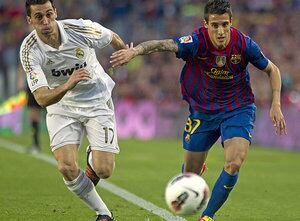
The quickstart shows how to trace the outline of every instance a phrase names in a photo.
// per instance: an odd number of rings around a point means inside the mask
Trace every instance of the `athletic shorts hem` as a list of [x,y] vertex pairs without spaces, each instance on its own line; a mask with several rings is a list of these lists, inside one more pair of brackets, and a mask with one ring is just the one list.
[[67,141],[62,143],[61,143],[57,145],[51,146],[51,151],[53,152],[58,149],[66,145],[71,145],[72,144],[76,145],[80,145],[80,141]]
[[91,149],[94,150],[106,152],[117,154],[119,154],[120,150],[118,148],[114,148],[113,150],[113,148],[109,148],[96,146],[91,146]]
[[227,140],[234,138],[243,138],[249,141],[251,146],[252,140],[252,139],[248,137],[244,136],[246,137],[240,135],[239,136],[235,136],[225,137],[227,138],[221,141],[222,145],[223,146],[224,146],[224,142]]
[[199,152],[197,153],[201,152],[205,152],[209,150],[211,148],[209,148],[206,150],[190,149],[187,148],[189,147],[184,147],[183,145],[183,149],[190,152]]

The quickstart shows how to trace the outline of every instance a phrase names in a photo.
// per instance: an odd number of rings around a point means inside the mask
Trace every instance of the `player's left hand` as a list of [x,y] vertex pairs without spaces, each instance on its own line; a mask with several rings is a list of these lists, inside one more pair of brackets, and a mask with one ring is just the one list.
[[281,110],[280,105],[276,104],[274,104],[271,106],[270,113],[270,117],[276,130],[276,134],[281,134],[279,135],[287,134],[286,125],[284,118],[284,117]]
[[126,45],[126,49],[122,49],[115,52],[110,56],[110,63],[111,63],[113,68],[116,67],[121,66],[127,64],[130,60],[136,56],[135,50],[133,46],[133,43],[131,43],[130,46]]

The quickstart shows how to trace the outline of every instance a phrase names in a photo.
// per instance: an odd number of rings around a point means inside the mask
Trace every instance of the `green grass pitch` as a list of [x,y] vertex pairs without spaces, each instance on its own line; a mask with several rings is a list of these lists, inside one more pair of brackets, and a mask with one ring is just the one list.
[[[216,215],[215,221],[262,221],[271,220],[300,221],[300,153],[283,151],[252,146],[249,152],[248,157],[241,171],[238,183],[226,203]],[[72,194],[66,188],[59,173],[55,167],[28,154],[22,154],[0,148],[0,220],[11,221],[90,221],[96,220],[94,213]],[[164,201],[164,189],[169,179],[180,172],[183,153],[180,140],[152,140],[148,141],[128,140],[120,140],[121,153],[117,156],[114,174],[108,181],[135,194],[140,197],[162,208],[167,208]],[[163,221],[164,219],[134,205],[107,191],[97,187],[99,193],[115,215],[116,221]],[[208,169],[203,176],[211,189],[221,170],[223,163],[223,149],[217,144],[210,152],[207,161]],[[1,136],[1,138],[27,146],[30,142],[28,133],[18,136]],[[43,152],[50,154],[47,134],[42,134]],[[80,166],[85,167],[85,147],[87,143],[86,140],[80,150]],[[189,221],[197,221],[198,215],[183,218]]]

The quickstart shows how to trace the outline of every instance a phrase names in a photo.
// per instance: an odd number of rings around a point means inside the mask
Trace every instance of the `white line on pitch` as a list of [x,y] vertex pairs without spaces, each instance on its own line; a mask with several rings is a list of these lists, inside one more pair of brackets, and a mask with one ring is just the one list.
[[[157,206],[152,203],[141,198],[132,193],[113,184],[104,180],[101,180],[100,184],[99,184],[101,188],[105,189],[110,192],[146,210],[168,221],[187,221],[187,220],[181,217],[177,216],[175,216],[166,210]],[[0,138],[0,147],[20,153],[26,153],[26,147],[23,146]],[[53,165],[57,165],[57,163],[55,159],[46,154],[42,153],[41,153],[29,155],[40,160],[44,161]]]

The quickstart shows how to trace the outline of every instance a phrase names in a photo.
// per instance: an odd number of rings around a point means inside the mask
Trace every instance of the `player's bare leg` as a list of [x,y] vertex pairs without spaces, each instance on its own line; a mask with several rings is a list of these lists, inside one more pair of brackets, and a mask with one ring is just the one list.
[[244,138],[239,137],[235,137],[224,141],[225,161],[224,168],[215,184],[211,194],[211,197],[206,208],[201,216],[203,217],[207,216],[208,217],[213,218],[215,214],[224,203],[227,199],[230,193],[234,187],[237,181],[240,169],[246,157],[248,151],[249,145],[249,141]]
[[70,144],[57,149],[53,152],[56,159],[58,163],[58,168],[61,174],[62,174],[65,181],[71,181],[77,178],[79,174],[79,169],[77,163],[78,152],[77,151],[78,145],[72,144]]
[[115,161],[115,155],[116,154],[107,152],[95,150],[91,150],[91,149],[90,145],[87,149],[87,163],[86,174],[91,180],[94,183],[95,187],[98,183],[100,179],[104,179],[109,178],[112,174],[114,169]]
[[77,162],[78,154],[78,145],[66,145],[58,149],[54,150],[54,155],[58,163],[58,168],[62,175],[65,183],[69,190],[72,192],[85,202],[89,207],[95,211],[98,216],[102,215],[111,216],[110,212],[98,194],[91,180],[87,177],[83,171],[79,169]]
[[250,142],[244,138],[238,137],[234,137],[236,138],[229,139],[224,142],[225,160],[224,170],[228,173],[232,175],[238,173],[247,155],[248,150]]
[[[205,168],[205,167],[202,166],[206,165],[204,163],[207,157],[208,151],[198,152],[194,152],[185,150],[184,159],[184,171],[182,172],[190,172],[198,174],[202,174],[204,172]],[[204,170],[202,169],[204,168]]]
[[[114,169],[115,163],[115,155],[114,153],[97,150],[92,150],[90,146],[88,148],[88,154],[87,158],[88,162],[86,170],[86,174],[88,177],[93,183],[96,186],[100,179],[104,179],[109,178],[112,174]],[[107,219],[107,221],[112,220],[113,220],[113,216],[110,212],[110,215],[108,216],[99,215],[97,219],[98,220]]]
[[103,179],[109,178],[112,174],[114,169],[115,161],[115,154],[113,153],[95,150],[92,150],[92,158],[93,166],[94,170],[99,177]]

